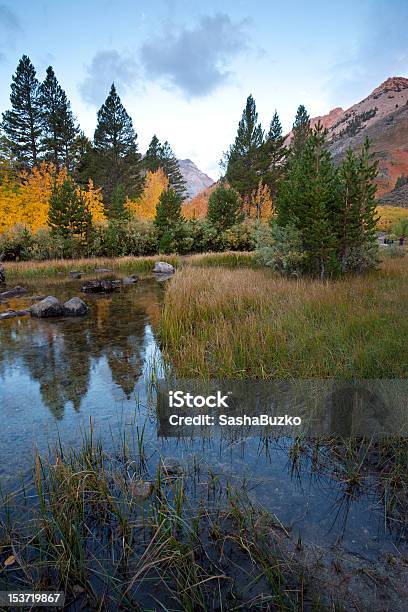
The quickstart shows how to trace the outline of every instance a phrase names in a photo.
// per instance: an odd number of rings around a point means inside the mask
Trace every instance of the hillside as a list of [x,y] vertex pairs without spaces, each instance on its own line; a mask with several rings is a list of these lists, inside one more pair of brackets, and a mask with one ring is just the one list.
[[191,198],[214,183],[213,179],[203,172],[189,159],[185,159],[183,160],[178,160],[181,173],[186,181],[187,187],[188,198]]
[[[408,175],[408,79],[403,77],[391,77],[380,85],[368,96],[348,109],[335,108],[326,115],[311,119],[312,126],[316,124],[319,119],[328,130],[329,148],[335,160],[340,161],[349,147],[355,150],[360,149],[366,137],[370,139],[373,154],[379,165],[378,189],[377,193],[380,198],[392,190],[399,175]],[[401,191],[382,201],[399,206],[404,202],[408,205],[406,189]],[[290,133],[287,140],[290,141]]]

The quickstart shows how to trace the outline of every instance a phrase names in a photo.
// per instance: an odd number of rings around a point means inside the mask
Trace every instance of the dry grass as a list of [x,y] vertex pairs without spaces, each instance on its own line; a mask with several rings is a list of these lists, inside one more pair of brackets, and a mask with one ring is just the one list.
[[5,266],[8,280],[14,282],[35,279],[45,279],[67,277],[70,271],[76,270],[81,271],[85,274],[92,274],[96,268],[109,268],[118,273],[129,273],[133,272],[146,273],[152,272],[154,265],[156,261],[166,261],[177,267],[184,265],[221,266],[235,267],[240,266],[254,266],[255,262],[253,253],[239,252],[226,252],[222,253],[208,253],[185,256],[171,255],[160,255],[135,257],[131,256],[114,258],[92,258],[52,260],[38,262],[34,261],[18,262],[6,262]]
[[379,271],[360,277],[348,278],[333,282],[322,282],[310,280],[288,280],[277,277],[267,270],[183,269],[171,282],[167,290],[162,321],[161,335],[166,355],[170,357],[178,376],[258,378],[372,378],[405,377],[408,367],[408,318],[405,313],[408,300],[408,264],[405,258],[384,260]]

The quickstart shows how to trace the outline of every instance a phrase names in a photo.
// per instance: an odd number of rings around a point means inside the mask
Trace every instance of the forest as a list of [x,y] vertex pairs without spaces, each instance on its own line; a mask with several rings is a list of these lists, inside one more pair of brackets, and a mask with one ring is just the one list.
[[170,144],[153,135],[145,155],[140,154],[135,128],[113,83],[104,103],[99,110],[93,140],[86,137],[79,127],[66,94],[50,65],[43,82],[38,81],[35,68],[25,54],[19,62],[11,83],[10,108],[2,114],[0,161],[0,250],[8,260],[40,260],[77,257],[143,255],[233,250],[246,251],[256,250],[261,261],[282,274],[305,274],[322,278],[350,272],[359,272],[376,266],[377,255],[375,181],[377,170],[367,141],[358,154],[349,149],[340,166],[334,165],[326,145],[326,130],[319,124],[312,129],[309,116],[303,104],[299,106],[289,139],[285,136],[276,110],[267,131],[259,123],[255,100],[249,94],[237,130],[236,137],[221,161],[223,177],[205,192],[190,200],[186,200],[186,186]]

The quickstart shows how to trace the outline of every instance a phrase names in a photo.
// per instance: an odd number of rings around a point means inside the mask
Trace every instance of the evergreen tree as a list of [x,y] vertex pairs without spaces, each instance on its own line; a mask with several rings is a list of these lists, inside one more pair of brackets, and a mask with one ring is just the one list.
[[233,188],[237,190],[242,197],[249,196],[257,187],[262,174],[264,158],[262,154],[263,150],[263,131],[261,126],[258,122],[258,116],[255,101],[251,94],[247,99],[246,105],[239,123],[236,137],[234,142],[226,156],[226,177],[228,182]]
[[178,161],[167,141],[162,145],[155,134],[150,143],[143,161],[143,166],[147,171],[156,172],[160,167],[164,171],[169,180],[170,187],[172,187],[181,198],[184,199],[186,195],[186,183],[181,173]]
[[240,209],[241,207],[237,192],[235,190],[226,188],[224,185],[219,185],[211,194],[208,201],[208,208],[207,217],[210,222],[221,231],[225,230],[237,223],[240,219]]
[[304,266],[306,272],[323,278],[327,275],[333,274],[336,270],[336,239],[335,224],[338,193],[337,192],[337,174],[326,146],[326,132],[319,123],[305,142],[302,152],[292,158],[286,177],[282,184],[277,202],[278,216],[278,224],[283,227],[293,227],[300,233],[305,254]]
[[337,256],[342,272],[357,271],[375,266],[377,262],[377,247],[376,226],[377,222],[375,192],[376,192],[375,179],[377,175],[377,162],[373,162],[369,147],[369,142],[367,139],[359,156],[349,149],[339,168],[339,198],[335,223],[337,235]]
[[39,86],[35,69],[28,56],[23,55],[12,78],[10,101],[13,108],[3,113],[2,130],[7,139],[12,154],[16,161],[23,166],[35,166],[39,160],[41,127],[41,111]]
[[154,220],[154,224],[156,228],[160,252],[173,252],[177,250],[177,243],[180,239],[183,232],[183,219],[181,213],[181,209],[182,199],[173,188],[169,187],[167,190],[163,191],[160,197],[159,202],[156,208],[156,215]]
[[145,155],[143,159],[143,166],[146,171],[155,172],[162,166],[163,148],[159,140],[156,135],[153,135],[148,148]]
[[40,88],[40,102],[42,110],[43,134],[42,143],[46,159],[53,162],[58,168],[64,165],[69,170],[73,169],[75,141],[79,134],[79,129],[75,122],[66,94],[59,84],[52,67],[50,65],[47,69],[46,77]]
[[122,104],[119,96],[116,91],[114,84],[112,84],[108,97],[98,112],[97,119],[97,125],[94,136],[94,147],[89,160],[90,174],[96,185],[102,187],[105,199],[109,206],[112,201],[113,192],[118,184],[122,184],[127,195],[131,197],[138,197],[142,191],[143,183],[141,172],[141,158],[138,151],[137,138],[131,119]]
[[298,108],[293,126],[292,136],[292,140],[290,145],[290,149],[292,156],[297,157],[301,154],[311,133],[310,118],[304,106],[300,105]]
[[129,218],[129,213],[125,206],[126,202],[126,193],[123,185],[119,184],[115,187],[113,194],[112,201],[108,213],[110,219],[125,220]]
[[272,202],[276,198],[280,180],[283,176],[287,151],[284,142],[284,138],[282,134],[282,126],[276,109],[264,144],[265,165],[266,167],[264,181],[268,186],[272,197]]
[[72,179],[68,178],[60,185],[54,185],[50,201],[48,219],[48,224],[53,232],[60,235],[65,238],[76,236],[83,238],[87,236],[91,227],[92,219],[85,199],[78,190]]

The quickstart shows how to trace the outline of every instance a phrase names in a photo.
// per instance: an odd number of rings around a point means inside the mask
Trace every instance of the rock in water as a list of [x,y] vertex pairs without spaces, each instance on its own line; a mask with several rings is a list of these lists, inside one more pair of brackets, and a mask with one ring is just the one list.
[[133,497],[143,499],[147,499],[153,493],[154,487],[152,482],[140,480],[132,481],[130,485],[130,490]]
[[169,457],[161,459],[161,467],[163,471],[166,476],[173,476],[173,477],[182,475],[183,470],[180,463],[176,459]]
[[5,299],[13,297],[18,297],[27,293],[27,289],[24,289],[26,288],[20,286],[16,286],[16,287],[7,291],[0,293],[0,299]]
[[56,317],[64,315],[64,309],[63,305],[59,301],[59,300],[52,296],[49,296],[30,307],[30,313],[32,317],[41,318]]
[[153,272],[159,274],[173,274],[175,271],[175,267],[170,264],[166,262],[157,261],[155,264]]
[[81,289],[82,292],[91,293],[109,293],[114,291],[119,286],[114,281],[106,280],[90,280],[83,285]]
[[123,278],[122,283],[124,285],[129,285],[137,283],[139,279],[138,275],[134,274],[133,274],[128,277]]
[[114,270],[110,268],[95,268],[94,272],[96,273],[103,274],[107,274],[112,272]]
[[11,310],[0,313],[0,320],[3,320],[20,316],[24,316],[30,314],[30,310],[28,309],[26,310]]
[[86,315],[88,313],[89,309],[86,303],[78,297],[74,297],[64,303],[63,307],[65,316],[73,316],[73,317]]

